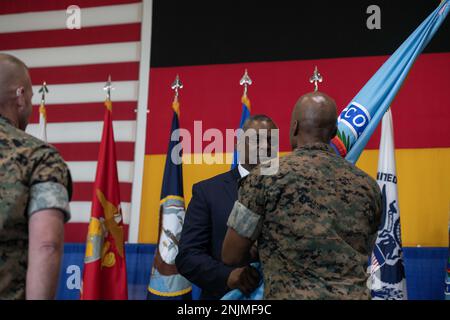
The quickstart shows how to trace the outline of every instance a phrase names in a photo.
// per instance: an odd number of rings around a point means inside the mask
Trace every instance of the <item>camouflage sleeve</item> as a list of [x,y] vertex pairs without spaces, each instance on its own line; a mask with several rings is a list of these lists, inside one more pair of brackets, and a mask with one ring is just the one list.
[[30,186],[30,195],[27,212],[29,216],[41,210],[48,209],[59,209],[64,215],[65,222],[69,221],[70,217],[70,212],[69,203],[71,196],[72,185],[70,172],[66,164],[57,151],[49,147],[38,149],[32,156],[33,163],[35,164],[31,173]]
[[228,220],[227,226],[235,230],[240,235],[253,241],[257,240],[260,234],[262,228],[264,217],[264,192],[263,185],[261,181],[262,176],[252,173],[242,180],[239,189],[238,201],[236,201]]
[[382,198],[382,194],[379,185],[374,179],[371,184],[372,194],[372,205],[373,215],[370,220],[370,226],[371,231],[369,237],[369,245],[371,251],[375,244],[376,239],[379,226],[380,226],[383,209]]

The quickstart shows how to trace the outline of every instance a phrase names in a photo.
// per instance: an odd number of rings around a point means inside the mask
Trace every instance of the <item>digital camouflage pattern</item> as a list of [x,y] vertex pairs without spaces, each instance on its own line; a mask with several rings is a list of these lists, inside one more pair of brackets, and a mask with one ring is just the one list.
[[14,127],[7,119],[0,117],[0,268],[0,299],[25,299],[25,283],[27,266],[28,230],[28,218],[34,213],[43,209],[53,208],[60,209],[65,215],[65,222],[70,218],[69,203],[71,188],[71,180],[69,170],[57,151],[52,147],[44,142]]
[[272,175],[260,175],[258,166],[240,182],[239,197],[228,221],[228,226],[236,230],[240,235],[257,241],[264,279],[264,299],[370,299],[370,292],[366,284],[368,276],[366,272],[368,257],[372,250],[381,216],[381,194],[376,181],[341,157],[335,154],[329,145],[318,143],[295,149],[291,154],[280,159],[278,174]]

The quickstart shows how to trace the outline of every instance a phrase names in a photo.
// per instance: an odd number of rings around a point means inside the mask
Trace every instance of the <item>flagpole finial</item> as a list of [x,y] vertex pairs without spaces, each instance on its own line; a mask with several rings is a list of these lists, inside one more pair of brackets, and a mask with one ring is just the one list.
[[240,81],[240,85],[243,86],[244,86],[244,91],[243,95],[246,96],[247,96],[248,86],[251,85],[252,85],[252,81],[248,74],[248,70],[246,69],[245,68],[245,72],[243,76]]
[[182,81],[181,83],[178,73],[175,79],[171,86],[171,89],[175,91],[175,99],[178,99],[179,93],[179,89],[182,89],[183,87]]
[[111,91],[115,89],[114,88],[112,85],[111,78],[111,74],[110,76],[109,74],[108,79],[103,89],[106,93],[106,100],[110,101],[111,99]]
[[322,83],[323,79],[322,75],[319,72],[317,66],[315,66],[315,69],[313,74],[310,78],[310,83],[314,83],[314,92],[317,92],[318,90],[318,83]]
[[41,103],[44,104],[45,104],[45,97],[46,93],[48,93],[49,92],[47,86],[46,82],[44,81],[39,91],[37,92],[41,93]]

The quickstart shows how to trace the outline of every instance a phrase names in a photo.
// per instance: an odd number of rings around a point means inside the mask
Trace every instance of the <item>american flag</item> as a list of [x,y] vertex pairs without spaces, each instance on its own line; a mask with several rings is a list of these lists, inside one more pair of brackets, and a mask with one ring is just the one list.
[[[33,115],[26,131],[39,138],[39,108],[41,96],[37,92],[45,80],[50,91],[46,96],[47,122],[47,141],[58,149],[70,168],[73,181],[73,195],[71,204],[72,218],[66,226],[65,242],[84,242],[91,211],[91,205],[99,145],[103,124],[105,94],[102,89],[109,75],[111,75],[115,89],[112,93],[114,126],[122,207],[125,225],[129,225],[133,180],[136,130],[136,113],[138,96],[142,7],[141,1],[131,0],[76,0],[30,1],[2,0],[0,7],[0,52],[9,53],[21,59],[28,65],[33,85]],[[81,29],[68,29],[66,24],[69,14],[66,10],[73,3],[80,7]]]

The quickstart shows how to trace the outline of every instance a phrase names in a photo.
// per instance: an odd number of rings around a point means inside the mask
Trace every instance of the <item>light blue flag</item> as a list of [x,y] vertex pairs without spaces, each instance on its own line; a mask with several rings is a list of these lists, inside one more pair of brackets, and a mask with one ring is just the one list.
[[343,155],[346,153],[345,158],[355,164],[373,133],[401,87],[415,61],[433,37],[448,14],[450,6],[449,0],[445,0],[435,9],[380,68],[372,77],[354,98],[351,102],[341,113],[338,119],[338,135],[332,142],[332,146]]

